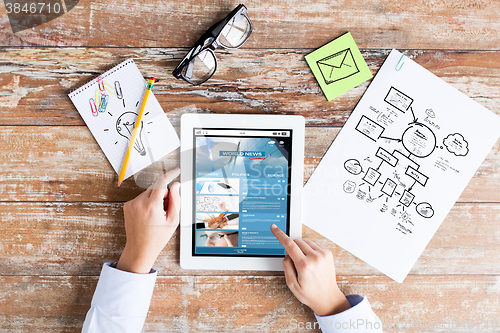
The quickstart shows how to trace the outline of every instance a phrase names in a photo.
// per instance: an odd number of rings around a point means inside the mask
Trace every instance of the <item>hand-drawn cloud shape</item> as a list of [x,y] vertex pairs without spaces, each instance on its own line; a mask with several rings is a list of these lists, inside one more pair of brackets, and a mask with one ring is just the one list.
[[426,109],[425,113],[431,118],[435,118],[435,111],[434,113],[433,109]]
[[429,203],[425,202],[422,202],[416,206],[416,210],[418,213],[420,215],[425,218],[430,218],[434,215],[434,211],[432,207]]
[[355,175],[359,175],[362,171],[362,167],[359,161],[355,159],[348,159],[344,164],[344,168],[350,173]]
[[353,193],[355,191],[356,185],[357,184],[352,181],[348,180],[344,183],[343,188],[346,193]]
[[446,147],[449,152],[452,153],[457,156],[466,156],[469,150],[468,147],[468,143],[461,134],[457,133],[453,134],[449,134],[443,141],[443,143]]

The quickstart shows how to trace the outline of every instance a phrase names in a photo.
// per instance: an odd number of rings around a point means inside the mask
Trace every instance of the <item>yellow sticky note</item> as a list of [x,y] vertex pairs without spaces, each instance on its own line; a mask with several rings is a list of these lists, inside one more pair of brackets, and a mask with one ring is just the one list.
[[305,56],[306,60],[328,101],[344,93],[367,80],[373,77],[371,72],[363,58],[351,34],[349,32]]

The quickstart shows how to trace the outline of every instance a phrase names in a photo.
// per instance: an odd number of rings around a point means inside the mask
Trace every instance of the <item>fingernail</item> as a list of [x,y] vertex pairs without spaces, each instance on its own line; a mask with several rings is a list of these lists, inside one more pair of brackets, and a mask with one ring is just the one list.
[[271,229],[277,229],[278,228],[277,225],[273,224],[271,225]]

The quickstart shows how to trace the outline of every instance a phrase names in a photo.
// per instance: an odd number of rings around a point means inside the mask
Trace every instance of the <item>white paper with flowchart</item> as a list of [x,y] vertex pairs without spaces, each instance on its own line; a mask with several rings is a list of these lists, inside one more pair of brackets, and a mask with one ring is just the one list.
[[303,223],[329,239],[396,281],[402,282],[481,164],[500,136],[500,118],[396,50],[392,50],[362,98],[305,186],[304,193]]

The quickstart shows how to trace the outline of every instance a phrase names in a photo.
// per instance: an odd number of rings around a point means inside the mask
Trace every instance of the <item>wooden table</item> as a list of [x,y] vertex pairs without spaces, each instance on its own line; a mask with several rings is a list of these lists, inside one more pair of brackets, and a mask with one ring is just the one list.
[[[154,93],[176,128],[182,112],[300,114],[307,118],[305,180],[307,180],[366,89],[369,81],[327,103],[304,59],[304,55],[350,30],[374,75],[392,47],[400,51],[492,111],[500,115],[500,2],[492,0],[431,1],[409,0],[296,1],[288,0],[250,1],[246,3],[255,30],[243,49],[232,51],[217,50],[219,68],[212,80],[196,88],[172,77],[171,72],[188,49],[207,28],[227,14],[239,2],[210,0],[96,1],[83,0],[67,14],[35,28],[13,34],[4,7],[0,6],[0,166],[0,332],[54,332],[79,331],[90,303],[103,261],[117,261],[125,243],[122,204],[143,191],[133,180],[127,180],[119,190],[115,185],[118,178],[66,94],[130,56],[144,74],[160,77]],[[375,311],[393,332],[500,332],[500,142],[497,142],[402,285],[398,284],[305,226],[302,234],[329,249],[335,254],[339,285],[344,292],[367,295]],[[314,322],[313,312],[295,299],[285,284],[283,274],[274,272],[252,272],[186,271],[179,268],[179,239],[178,232],[156,261],[159,275],[144,331],[183,332],[291,332],[302,331],[293,324]],[[179,164],[177,151],[158,168],[144,174],[138,183],[144,185],[151,181],[155,173]]]

